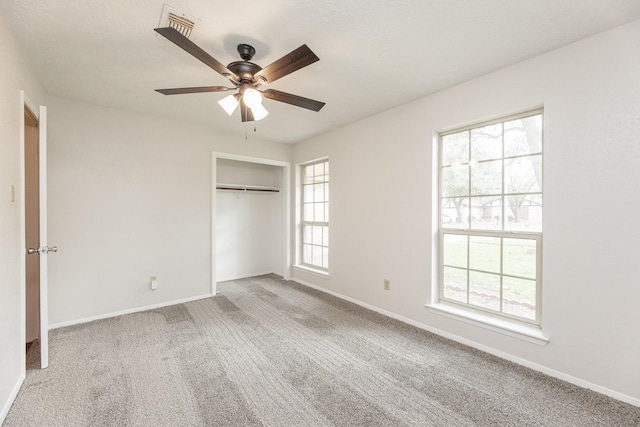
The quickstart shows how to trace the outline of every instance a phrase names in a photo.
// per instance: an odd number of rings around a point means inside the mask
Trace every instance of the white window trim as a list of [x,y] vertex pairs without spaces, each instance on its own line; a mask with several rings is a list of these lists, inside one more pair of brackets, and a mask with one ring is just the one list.
[[478,313],[441,302],[438,302],[424,305],[430,312],[486,329],[529,342],[540,346],[544,346],[549,342],[549,338],[544,336],[540,328],[532,325],[531,326],[512,322],[504,319]]
[[330,278],[330,274],[329,274],[328,270],[322,270],[315,268],[312,267],[306,264],[299,263],[299,264],[294,265],[294,268],[298,270],[306,272],[322,278]]
[[[542,115],[544,124],[544,112],[542,107],[516,114],[502,117],[489,121],[484,121],[434,134],[434,194],[436,198],[434,213],[437,219],[433,222],[435,229],[433,243],[435,256],[433,262],[434,280],[432,280],[432,289],[433,301],[425,305],[430,312],[529,342],[543,346],[549,342],[549,338],[542,334],[542,318],[541,314],[542,300],[541,296],[542,262],[538,263],[536,274],[537,287],[536,294],[536,322],[529,322],[510,317],[499,312],[495,313],[476,309],[472,306],[460,305],[446,301],[440,301],[442,266],[441,261],[443,247],[441,242],[443,234],[441,208],[441,140],[442,136],[493,124],[538,114]],[[533,234],[538,235],[537,259],[542,261],[542,232]],[[448,231],[471,231],[469,230],[453,229]],[[505,237],[511,232],[503,230]],[[544,160],[544,148],[542,154]]]

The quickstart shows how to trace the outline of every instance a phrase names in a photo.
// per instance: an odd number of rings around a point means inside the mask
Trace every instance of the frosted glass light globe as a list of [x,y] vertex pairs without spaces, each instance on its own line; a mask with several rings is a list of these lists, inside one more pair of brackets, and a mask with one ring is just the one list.
[[243,94],[243,98],[245,105],[252,109],[258,105],[262,104],[262,97],[260,93],[256,90],[254,89],[246,89]]
[[265,107],[261,104],[257,104],[257,105],[251,108],[252,113],[255,121],[258,121],[264,118],[269,114]]

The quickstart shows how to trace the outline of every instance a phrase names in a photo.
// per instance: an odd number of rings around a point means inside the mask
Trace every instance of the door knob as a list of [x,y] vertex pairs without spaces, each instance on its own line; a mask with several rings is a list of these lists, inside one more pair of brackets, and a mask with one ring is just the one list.
[[58,253],[58,247],[56,246],[52,246],[54,247],[47,247],[46,249],[47,253],[52,252],[56,253],[57,251]]
[[34,254],[39,253],[39,249],[37,248],[28,248],[27,251],[28,254]]

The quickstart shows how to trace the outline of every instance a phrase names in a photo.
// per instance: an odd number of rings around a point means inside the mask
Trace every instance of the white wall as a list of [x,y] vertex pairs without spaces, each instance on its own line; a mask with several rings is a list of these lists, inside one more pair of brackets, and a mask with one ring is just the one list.
[[[273,272],[283,276],[285,243],[284,238],[284,193],[242,192],[218,190],[216,194],[216,278],[217,282]],[[217,159],[217,182],[227,184],[252,185],[282,188],[284,167],[224,159]]]
[[[24,307],[23,271],[21,267],[25,249],[22,245],[21,227],[23,201],[21,197],[23,186],[20,174],[21,160],[21,128],[23,109],[20,99],[20,90],[24,90],[35,107],[45,102],[45,95],[27,61],[21,53],[16,39],[10,31],[3,12],[0,9],[0,180],[0,424],[3,419],[21,382],[21,378],[24,374],[24,360],[25,344],[23,311]],[[10,200],[11,185],[15,190],[15,201]]]
[[[295,270],[294,278],[390,312],[506,356],[640,405],[640,308],[640,290],[637,265],[640,255],[637,238],[640,234],[640,200],[637,187],[640,174],[640,20],[515,65],[295,145],[294,164],[328,155],[331,165],[330,278],[325,279]],[[433,135],[446,128],[540,106],[545,108],[543,292],[543,330],[551,342],[543,347],[429,312],[424,306],[431,298],[433,218]],[[391,291],[383,291],[384,278],[391,279]]]
[[[225,152],[286,161],[290,160],[292,146],[219,133],[206,128],[52,97],[49,103],[49,242],[61,250],[49,260],[49,282],[50,324],[56,325],[167,302],[207,295],[211,290],[211,249],[212,151]],[[149,277],[157,275],[159,287],[154,291],[149,290]]]

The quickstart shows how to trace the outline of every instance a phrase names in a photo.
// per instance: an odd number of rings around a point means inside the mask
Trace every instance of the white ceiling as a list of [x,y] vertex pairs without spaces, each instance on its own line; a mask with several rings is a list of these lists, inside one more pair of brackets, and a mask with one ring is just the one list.
[[[224,64],[239,60],[235,45],[242,42],[253,45],[257,52],[252,61],[264,67],[305,42],[321,60],[273,83],[271,88],[326,102],[326,106],[318,113],[270,100],[263,101],[271,115],[257,123],[257,137],[274,141],[294,143],[586,37],[640,18],[640,0],[273,0],[251,1],[171,0],[170,7],[198,19],[191,40]],[[215,102],[229,93],[213,93],[167,96],[156,93],[153,89],[192,86],[227,85],[227,80],[155,32],[153,28],[167,25],[159,22],[164,0],[0,0],[0,5],[48,94],[90,103],[198,123],[228,132],[245,134],[238,110],[230,118]]]

